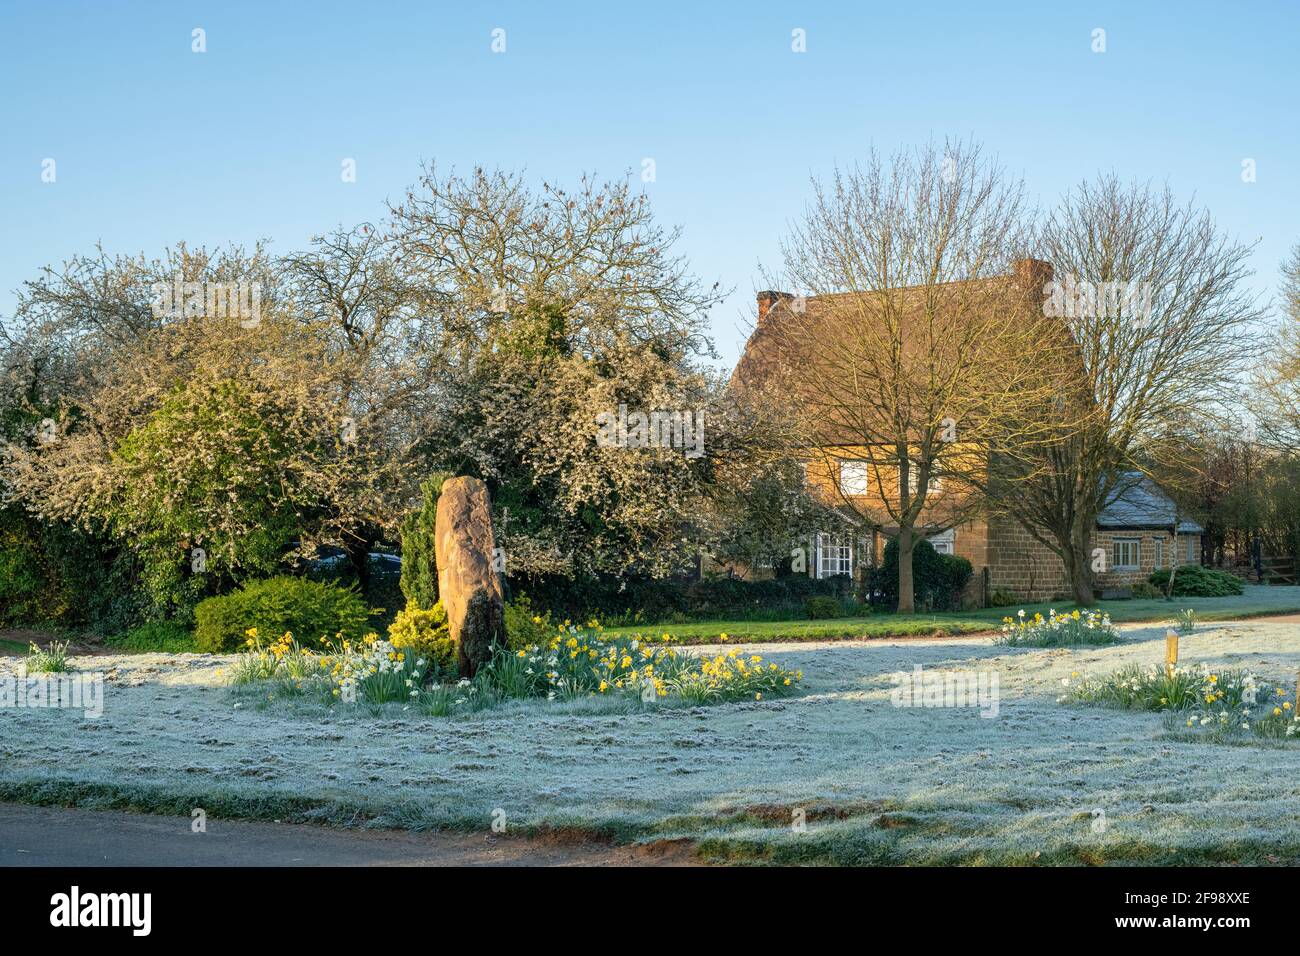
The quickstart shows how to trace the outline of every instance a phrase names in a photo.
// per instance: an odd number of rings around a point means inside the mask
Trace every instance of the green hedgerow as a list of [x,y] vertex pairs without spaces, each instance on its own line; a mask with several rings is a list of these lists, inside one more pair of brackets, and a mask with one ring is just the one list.
[[809,620],[832,619],[840,617],[843,609],[840,601],[832,597],[824,596],[816,596],[805,599],[805,614]]

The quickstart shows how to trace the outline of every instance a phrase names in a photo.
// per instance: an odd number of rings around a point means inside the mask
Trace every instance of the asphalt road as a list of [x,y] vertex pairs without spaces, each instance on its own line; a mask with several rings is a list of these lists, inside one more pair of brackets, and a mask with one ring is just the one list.
[[0,866],[454,866],[658,866],[693,865],[696,861],[689,846],[675,843],[644,847],[612,847],[600,843],[534,839],[487,833],[415,833],[404,831],[346,830],[307,825],[206,819],[206,832],[194,833],[191,818],[55,807],[38,807],[0,803]]

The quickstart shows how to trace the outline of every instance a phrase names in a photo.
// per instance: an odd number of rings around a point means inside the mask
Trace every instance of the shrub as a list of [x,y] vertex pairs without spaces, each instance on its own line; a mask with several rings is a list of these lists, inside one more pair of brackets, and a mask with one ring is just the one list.
[[178,622],[172,621],[148,622],[123,634],[108,638],[106,642],[109,646],[131,651],[146,652],[186,653],[198,651],[198,647],[190,631]]
[[396,648],[430,658],[442,671],[451,672],[458,668],[456,646],[450,635],[447,614],[440,600],[427,610],[422,609],[412,602],[397,615],[389,630],[389,642]]
[[334,638],[357,640],[366,633],[369,611],[362,599],[353,591],[328,582],[316,582],[304,578],[281,576],[253,582],[232,593],[200,602],[195,611],[197,625],[193,637],[200,650],[216,653],[232,650],[244,643],[247,632],[251,627],[263,634],[292,634],[305,643]]
[[1013,606],[1019,603],[1018,598],[1010,592],[1001,588],[997,588],[992,591],[989,596],[989,607],[1002,607]]
[[40,521],[13,506],[0,509],[0,624],[86,628],[102,634],[120,633],[141,621],[144,602],[138,586],[138,564],[130,550],[121,547],[101,535],[88,533],[67,523]]
[[1052,609],[1046,618],[1037,612],[1030,619],[1022,609],[1015,618],[1005,617],[996,642],[1004,645],[1041,647],[1083,645],[1106,645],[1118,643],[1120,638],[1108,615],[1094,610],[1082,612],[1077,610],[1059,615]]
[[1131,586],[1132,597],[1142,599],[1159,599],[1165,596],[1163,591],[1148,581],[1138,581]]
[[25,529],[16,523],[12,526],[0,527],[0,624],[31,624],[54,618],[46,602],[51,596],[46,573],[39,559],[36,544],[24,533]]
[[[1185,565],[1177,568],[1174,573],[1174,583],[1172,596],[1205,597],[1233,596],[1242,594],[1244,589],[1242,581],[1229,573],[1196,565]],[[1170,569],[1160,569],[1150,575],[1149,580],[1163,595],[1169,587]]]
[[[916,606],[934,610],[950,610],[958,607],[962,591],[972,576],[972,567],[969,561],[963,558],[938,553],[928,541],[920,540],[913,547],[913,585]],[[898,545],[895,539],[886,544],[883,560],[876,580],[883,599],[887,605],[896,607],[898,600]]]
[[808,597],[804,603],[806,616],[811,620],[839,618],[842,610],[840,602],[833,597]]
[[438,574],[436,564],[436,541],[435,528],[437,503],[443,484],[451,475],[436,472],[421,484],[422,504],[418,510],[407,516],[402,525],[402,556],[400,586],[408,605],[413,604],[420,608],[428,609],[438,602]]
[[527,595],[521,594],[505,606],[505,622],[508,647],[515,650],[531,645],[544,643],[556,629],[549,612],[535,612]]

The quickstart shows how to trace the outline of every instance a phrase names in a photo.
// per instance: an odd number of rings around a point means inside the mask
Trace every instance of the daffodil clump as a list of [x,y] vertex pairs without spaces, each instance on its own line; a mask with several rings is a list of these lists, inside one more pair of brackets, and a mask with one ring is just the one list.
[[1133,665],[1099,678],[1081,677],[1076,673],[1060,681],[1066,690],[1058,702],[1091,704],[1136,710],[1159,711],[1184,711],[1204,703],[1234,706],[1241,701],[1245,690],[1247,673],[1242,671],[1212,671],[1203,664],[1168,669],[1159,665]]
[[1171,729],[1214,739],[1234,738],[1249,734],[1261,737],[1300,740],[1300,718],[1291,694],[1285,687],[1268,685],[1247,672],[1241,672],[1238,685],[1227,692],[1215,692],[1225,681],[1219,680],[1193,712],[1168,721]]
[[302,647],[290,632],[266,643],[250,628],[246,648],[234,665],[231,683],[266,689],[268,698],[316,693],[329,702],[378,704],[400,702],[432,715],[447,715],[461,709],[478,709],[512,698],[538,698],[569,700],[585,697],[625,698],[647,704],[674,696],[692,705],[779,696],[793,692],[803,674],[734,650],[713,656],[696,656],[644,638],[605,639],[595,621],[585,630],[567,621],[544,643],[519,648],[500,647],[471,680],[439,682],[437,663],[370,633],[357,644],[345,639],[322,640],[322,651]]
[[754,699],[791,692],[803,675],[764,661],[757,655],[743,657],[736,651],[711,657],[690,655],[671,647],[668,634],[657,642],[643,637],[605,640],[597,623],[588,631],[566,622],[545,645],[535,644],[509,652],[500,652],[486,668],[497,688],[508,696],[543,696],[568,700],[585,696],[636,696],[647,702],[675,695],[693,703]]
[[676,682],[675,689],[685,701],[697,704],[713,703],[728,700],[747,699],[762,700],[765,696],[779,696],[789,693],[802,679],[802,671],[792,671],[769,662],[765,663],[759,655],[745,656],[734,650],[710,657],[702,656],[698,658],[699,667],[682,675]]
[[1221,737],[1250,733],[1264,737],[1300,739],[1300,716],[1287,688],[1268,683],[1246,669],[1213,669],[1203,663],[1172,668],[1131,666],[1101,678],[1082,677],[1077,673],[1061,680],[1066,690],[1058,702],[1090,704],[1167,713],[1167,726],[1175,731]]
[[230,680],[233,686],[268,683],[268,697],[313,694],[349,703],[365,701],[371,705],[419,698],[428,670],[428,661],[393,646],[373,633],[367,634],[358,644],[337,635],[335,640],[321,639],[322,650],[303,647],[289,631],[272,641],[263,641],[255,627],[246,632],[246,650],[236,658]]
[[1022,608],[1015,617],[1004,617],[999,635],[994,639],[999,643],[1011,646],[1028,646],[1035,647],[1114,644],[1120,641],[1119,633],[1107,614],[1095,610],[1064,612],[1058,615],[1053,608],[1045,618],[1039,611],[1030,616]]

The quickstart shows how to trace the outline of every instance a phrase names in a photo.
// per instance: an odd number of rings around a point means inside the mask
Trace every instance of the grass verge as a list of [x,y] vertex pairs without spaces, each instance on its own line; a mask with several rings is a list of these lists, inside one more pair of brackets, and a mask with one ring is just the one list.
[[[999,628],[1004,617],[1013,616],[1018,609],[1005,607],[925,614],[876,613],[866,617],[814,621],[799,619],[780,621],[719,620],[684,624],[643,625],[605,629],[608,636],[661,635],[668,634],[681,643],[692,644],[783,642],[923,636],[952,636],[992,632]],[[1247,586],[1243,595],[1211,598],[1139,599],[1098,601],[1094,606],[1116,623],[1171,621],[1184,609],[1194,609],[1197,622],[1212,622],[1300,612],[1300,587]],[[1027,614],[1072,611],[1076,606],[1070,602],[1045,602],[1023,605]]]

